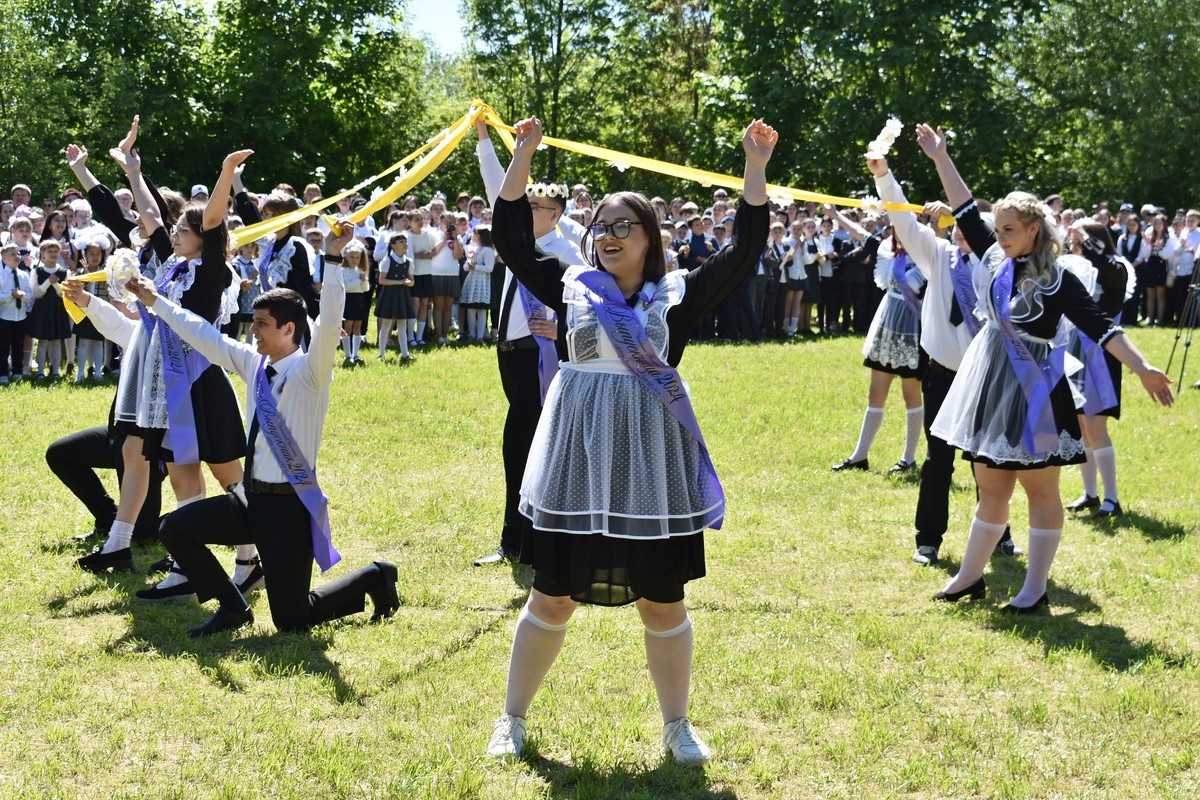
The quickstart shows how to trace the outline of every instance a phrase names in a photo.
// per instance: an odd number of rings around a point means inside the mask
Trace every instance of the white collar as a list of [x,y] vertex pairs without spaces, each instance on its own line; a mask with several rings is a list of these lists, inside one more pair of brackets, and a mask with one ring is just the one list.
[[287,356],[277,361],[268,361],[267,365],[275,370],[276,377],[285,376],[295,365],[299,364],[304,352],[299,346],[296,350]]

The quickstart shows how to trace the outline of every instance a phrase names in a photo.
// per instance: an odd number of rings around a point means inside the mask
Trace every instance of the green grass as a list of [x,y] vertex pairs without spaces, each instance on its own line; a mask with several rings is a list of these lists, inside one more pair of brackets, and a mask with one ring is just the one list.
[[[47,471],[41,453],[58,434],[103,421],[113,388],[14,386],[1,392],[8,443],[0,452],[4,499],[0,543],[0,797],[802,798],[1193,798],[1200,794],[1200,541],[1197,391],[1171,410],[1158,409],[1128,377],[1125,418],[1113,426],[1127,516],[1113,525],[1070,518],[1052,577],[1053,616],[1011,621],[994,610],[1020,587],[1024,560],[993,562],[987,602],[948,609],[928,601],[958,563],[974,497],[965,464],[958,469],[943,565],[925,570],[909,563],[916,481],[881,474],[901,454],[903,419],[897,386],[867,474],[833,475],[828,468],[852,450],[867,395],[857,339],[824,342],[690,348],[682,365],[730,502],[725,529],[707,536],[709,576],[688,591],[697,641],[692,717],[717,756],[705,773],[662,763],[657,754],[660,724],[634,610],[585,608],[571,622],[566,646],[530,714],[529,759],[509,766],[490,763],[481,754],[502,701],[513,625],[527,591],[507,569],[474,569],[469,561],[497,543],[502,507],[500,435],[505,408],[491,349],[432,351],[408,369],[391,364],[337,373],[321,461],[343,572],[381,556],[400,563],[401,610],[380,627],[355,618],[301,636],[275,634],[263,595],[252,600],[260,621],[248,632],[193,643],[181,631],[207,613],[193,605],[141,607],[130,602],[142,575],[97,578],[75,569],[69,536],[88,527],[86,513]],[[1137,338],[1156,362],[1165,362],[1170,333],[1138,331]],[[1020,498],[1013,505],[1013,533],[1025,544],[1026,510]],[[134,552],[140,569],[161,554],[152,547]],[[1067,470],[1063,494],[1079,493],[1078,473]]]

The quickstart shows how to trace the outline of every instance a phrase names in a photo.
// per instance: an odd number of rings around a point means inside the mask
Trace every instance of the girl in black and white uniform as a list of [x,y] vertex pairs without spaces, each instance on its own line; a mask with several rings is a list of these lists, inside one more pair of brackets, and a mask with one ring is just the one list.
[[964,238],[989,269],[990,280],[977,291],[988,321],[971,343],[931,431],[964,453],[974,465],[980,497],[959,571],[933,599],[950,603],[964,597],[981,598],[986,594],[983,571],[1008,522],[1009,502],[1018,481],[1028,497],[1030,528],[1027,574],[1021,591],[1001,610],[1024,615],[1049,606],[1047,590],[1048,575],[1062,535],[1063,509],[1059,488],[1061,466],[1084,461],[1083,443],[1072,393],[1061,368],[1063,348],[1051,345],[1063,317],[1137,373],[1151,398],[1168,406],[1173,400],[1169,379],[1147,362],[1118,326],[1099,309],[1076,275],[1060,263],[1064,243],[1039,197],[1016,191],[994,205],[995,234],[985,225],[972,196],[946,152],[944,135],[926,125],[917,125],[918,144],[934,162]]
[[[921,383],[927,364],[927,356],[920,346],[920,318],[921,298],[927,282],[922,272],[908,257],[890,226],[881,236],[865,239],[875,255],[875,282],[885,294],[874,315],[863,347],[864,365],[872,371],[867,405],[856,448],[849,458],[833,467],[834,471],[867,470],[869,451],[882,423],[885,405],[893,380],[899,376],[906,412],[905,447],[901,459],[888,470],[892,475],[906,472],[916,468],[916,451],[924,427],[924,408],[921,392]],[[866,238],[868,233],[846,218],[844,222],[860,237]]]

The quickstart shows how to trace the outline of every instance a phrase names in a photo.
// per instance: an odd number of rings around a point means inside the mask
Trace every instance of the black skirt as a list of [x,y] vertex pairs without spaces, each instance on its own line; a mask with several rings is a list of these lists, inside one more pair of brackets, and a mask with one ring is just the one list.
[[[221,464],[245,458],[247,450],[246,434],[233,386],[225,372],[217,365],[210,365],[193,384],[190,391],[194,416],[200,462],[208,464]],[[143,453],[149,461],[174,462],[173,451],[163,447],[164,429],[141,429],[144,441]]]
[[548,596],[568,596],[580,603],[608,606],[626,605],[642,598],[661,604],[684,600],[684,583],[706,575],[703,532],[663,539],[632,539],[611,537],[600,534],[575,534],[527,529],[522,544],[521,561],[535,569],[534,588]]
[[34,338],[47,341],[65,339],[72,335],[73,323],[64,306],[63,300],[52,286],[43,297],[37,299],[30,315],[32,319],[31,331]]
[[413,307],[411,294],[408,286],[379,286],[377,292],[375,314],[377,318],[406,320],[413,317]]
[[367,319],[369,309],[367,303],[366,294],[362,292],[347,292],[345,296],[345,303],[343,315],[343,319],[347,321],[357,321],[361,322]]
[[77,338],[82,340],[103,341],[105,337],[96,329],[90,318],[85,317],[82,321],[74,326],[74,334]]
[[1161,287],[1165,286],[1168,271],[1166,262],[1161,256],[1151,256],[1136,274],[1141,286],[1145,288]]

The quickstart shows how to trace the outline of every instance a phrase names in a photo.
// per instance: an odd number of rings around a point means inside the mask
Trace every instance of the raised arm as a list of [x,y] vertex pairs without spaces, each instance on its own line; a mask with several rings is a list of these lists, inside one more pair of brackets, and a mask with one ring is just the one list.
[[342,273],[342,250],[354,237],[355,224],[343,218],[332,227],[325,240],[326,267],[320,299],[319,314],[314,323],[308,358],[305,363],[307,378],[317,389],[328,386],[332,380],[344,312],[346,295]]
[[754,120],[746,130],[742,139],[747,161],[744,172],[745,186],[735,215],[731,244],[685,275],[687,288],[682,301],[668,313],[693,322],[714,309],[737,288],[755,267],[769,236],[770,217],[767,202],[765,169],[778,139],[778,132],[760,120]]
[[214,229],[224,224],[226,216],[235,169],[253,154],[253,150],[246,149],[233,152],[225,157],[220,174],[206,205],[203,218],[204,230]]
[[916,126],[917,141],[923,152],[934,162],[948,202],[952,208],[956,209],[972,200],[973,196],[947,152],[945,134],[940,127],[935,130],[924,122]]
[[68,165],[76,177],[85,192],[90,192],[92,188],[100,185],[99,181],[91,172],[87,165],[88,152],[84,147],[74,144],[69,144],[65,150],[65,154]]
[[847,231],[854,240],[860,242],[864,240],[868,235],[867,231],[858,224],[840,212],[838,208],[831,204],[825,204],[824,208],[837,222],[841,228]]
[[476,128],[479,140],[476,150],[480,166],[480,170],[489,204],[494,209],[503,181],[505,172],[496,154],[494,145],[490,138],[487,125],[480,117],[476,122]]
[[[926,278],[930,278],[939,268],[936,236],[930,228],[918,222],[915,214],[904,211],[891,211],[888,216],[894,227],[896,236],[911,255],[913,260]],[[891,172],[886,159],[868,159],[868,167],[874,176],[877,189],[881,200],[900,203],[908,203],[900,186]]]

